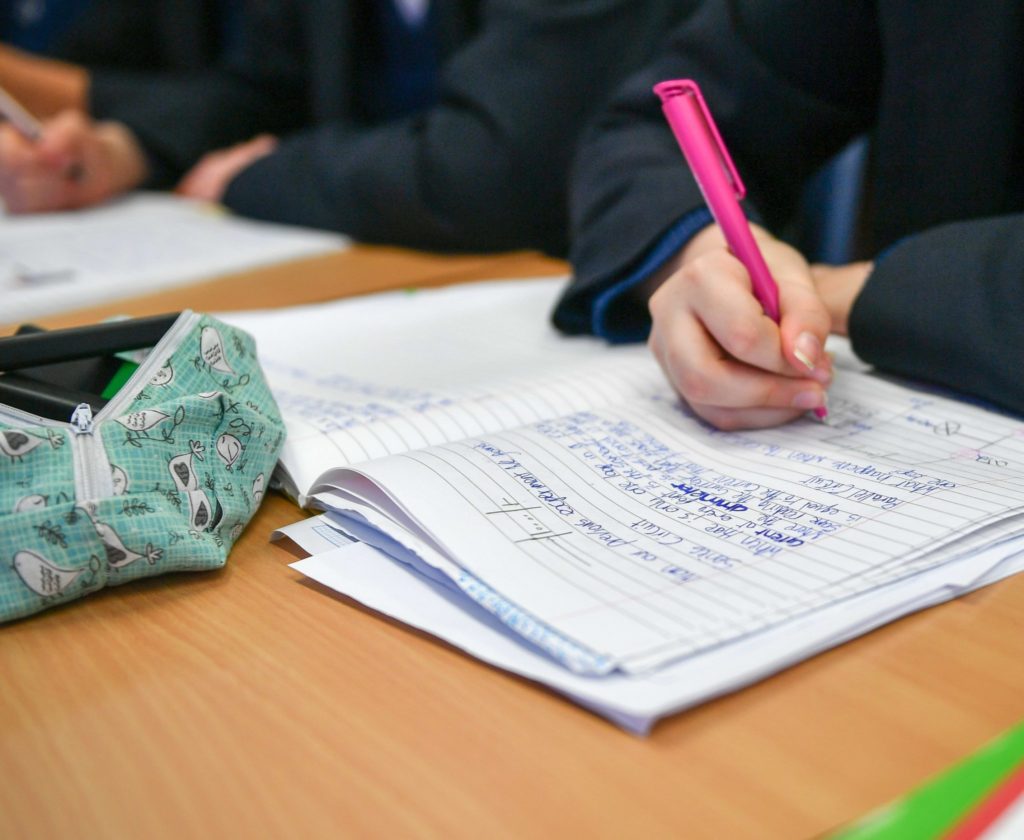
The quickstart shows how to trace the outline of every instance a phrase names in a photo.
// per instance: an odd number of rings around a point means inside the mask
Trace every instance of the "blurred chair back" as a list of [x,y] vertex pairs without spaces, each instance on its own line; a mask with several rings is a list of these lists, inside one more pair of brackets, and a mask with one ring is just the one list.
[[856,255],[856,234],[863,201],[864,174],[868,151],[867,137],[859,137],[828,162],[811,181],[803,197],[801,243],[804,253],[813,261],[840,264],[852,261]]

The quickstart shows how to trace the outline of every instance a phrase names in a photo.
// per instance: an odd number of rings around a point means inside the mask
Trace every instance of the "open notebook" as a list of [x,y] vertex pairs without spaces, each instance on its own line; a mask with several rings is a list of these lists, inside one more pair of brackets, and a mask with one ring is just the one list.
[[[1024,531],[1024,423],[948,399],[897,385],[855,370],[840,370],[831,389],[829,422],[807,418],[773,431],[725,433],[708,428],[681,407],[643,347],[609,348],[591,340],[560,338],[546,323],[559,281],[522,281],[382,296],[287,312],[229,316],[253,334],[291,434],[282,463],[294,494],[330,511],[320,525],[361,541],[360,563],[391,563],[434,589],[481,626],[497,629],[565,679],[546,682],[638,730],[655,717],[748,681],[885,621],[1016,570],[1017,539]],[[618,684],[644,699],[631,704],[602,695]],[[431,630],[412,606],[408,618],[392,605],[384,610]]]

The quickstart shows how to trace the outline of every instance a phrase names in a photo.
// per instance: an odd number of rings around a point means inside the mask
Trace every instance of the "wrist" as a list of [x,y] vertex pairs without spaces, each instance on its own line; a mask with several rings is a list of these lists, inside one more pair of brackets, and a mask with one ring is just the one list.
[[109,195],[114,195],[134,189],[143,183],[147,176],[148,168],[143,150],[130,130],[121,123],[113,122],[97,123],[97,134],[103,154],[106,159],[108,167],[109,182],[106,186],[109,190]]
[[816,289],[828,312],[831,320],[831,332],[844,336],[848,334],[849,317],[854,303],[874,267],[872,262],[867,261],[838,266],[815,264],[812,268],[812,275]]
[[7,45],[0,45],[0,74],[4,87],[38,118],[49,118],[67,109],[86,110],[89,73],[82,67],[47,57],[41,57]]

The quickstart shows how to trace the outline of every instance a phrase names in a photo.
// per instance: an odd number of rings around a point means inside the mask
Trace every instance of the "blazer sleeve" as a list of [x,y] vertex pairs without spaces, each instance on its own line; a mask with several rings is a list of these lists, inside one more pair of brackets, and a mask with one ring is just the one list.
[[85,66],[94,74],[174,72],[189,72],[208,67],[215,61],[227,36],[229,3],[224,0],[91,0],[88,6],[62,34],[53,50],[54,57]]
[[225,204],[244,215],[338,230],[366,242],[387,242],[440,250],[535,248],[564,255],[567,245],[567,174],[578,132],[618,80],[649,57],[669,22],[681,19],[694,3],[623,0],[497,0],[481,3],[476,31],[443,65],[438,104],[424,112],[375,127],[334,124],[320,126],[288,136],[272,154],[245,170],[230,184]]
[[158,51],[155,34],[152,4],[141,3],[137,0],[93,0],[88,7],[58,39],[52,51],[53,57],[90,67],[107,67],[125,70],[141,70],[152,69],[154,58]]
[[[125,123],[139,139],[150,165],[149,186],[170,186],[206,152],[248,139],[259,133],[286,133],[309,123],[311,115],[308,80],[309,64],[302,44],[306,25],[299,5],[291,0],[266,0],[245,5],[245,13],[238,15],[236,34],[214,65],[205,70],[189,73],[134,73],[104,70],[90,74],[90,110],[96,117]],[[162,37],[171,33],[156,32],[153,37]]]
[[883,371],[952,389],[1024,415],[1024,391],[1020,377],[1020,362],[1024,357],[1024,214],[946,224],[904,239],[889,250],[879,261],[851,311],[849,337],[858,356]]
[[[572,262],[575,276],[554,313],[555,324],[565,332],[594,332],[593,301],[642,263],[678,222],[704,203],[651,89],[656,82],[678,77],[698,81],[747,189],[746,211],[776,231],[793,217],[803,184],[816,168],[871,123],[879,81],[879,41],[872,3],[855,0],[760,0],[708,0],[672,33],[658,58],[628,80],[584,137],[576,162],[571,188]],[[623,300],[630,312],[649,329],[645,307]]]

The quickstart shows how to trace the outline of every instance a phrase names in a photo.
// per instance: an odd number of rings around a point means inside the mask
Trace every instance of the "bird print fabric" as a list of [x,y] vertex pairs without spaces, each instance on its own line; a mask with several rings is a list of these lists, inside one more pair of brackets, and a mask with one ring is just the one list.
[[161,342],[117,396],[95,416],[95,422],[77,425],[31,418],[0,406],[0,621],[19,618],[108,586],[167,572],[218,569],[260,503],[284,440],[284,425],[258,365],[254,344],[247,334],[207,316],[183,313],[170,341]]

